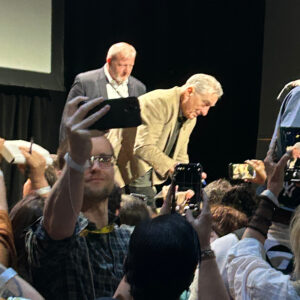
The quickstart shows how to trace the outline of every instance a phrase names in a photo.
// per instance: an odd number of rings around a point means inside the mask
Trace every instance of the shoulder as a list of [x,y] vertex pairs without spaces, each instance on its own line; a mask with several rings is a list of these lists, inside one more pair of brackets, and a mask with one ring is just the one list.
[[115,230],[115,232],[117,236],[122,238],[123,239],[127,242],[129,242],[130,236],[131,234],[129,230],[123,227],[116,227]]
[[143,83],[139,80],[136,78],[132,76],[130,76],[128,80],[129,80],[129,84],[131,84],[135,86],[140,89],[144,90],[144,92],[146,91],[146,87],[144,83]]
[[214,251],[225,253],[225,252],[229,251],[230,248],[239,242],[239,240],[237,236],[233,233],[231,233],[219,238],[212,242],[211,246]]
[[76,77],[76,79],[83,81],[93,80],[99,77],[103,72],[104,75],[103,68],[99,69],[98,69],[87,71],[88,72],[79,73]]
[[147,93],[139,97],[139,99],[141,103],[146,102],[155,102],[157,101],[163,103],[169,104],[173,103],[173,102],[177,104],[179,101],[179,94],[178,89],[176,86],[175,88],[167,89],[158,89]]
[[300,86],[297,86],[291,90],[289,94],[292,95],[300,95]]

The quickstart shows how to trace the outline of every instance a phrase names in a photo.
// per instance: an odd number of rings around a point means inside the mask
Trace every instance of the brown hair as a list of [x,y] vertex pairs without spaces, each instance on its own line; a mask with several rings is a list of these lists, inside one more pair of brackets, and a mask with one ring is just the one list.
[[247,225],[248,221],[247,215],[231,207],[227,206],[220,205],[216,205],[212,207],[211,206],[211,211],[213,222],[212,221],[212,226],[213,230],[217,233],[219,237],[223,236],[232,232]]

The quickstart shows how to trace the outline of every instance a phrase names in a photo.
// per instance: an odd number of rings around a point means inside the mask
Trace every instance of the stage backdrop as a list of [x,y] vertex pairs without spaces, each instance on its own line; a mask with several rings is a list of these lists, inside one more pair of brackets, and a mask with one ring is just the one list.
[[[65,1],[64,43],[65,47],[65,87],[68,91],[77,73],[102,67],[105,62],[106,52],[111,44],[121,41],[132,43],[137,48],[137,57],[133,75],[145,83],[149,91],[158,88],[168,88],[181,85],[194,73],[205,73],[213,75],[223,84],[224,94],[215,108],[212,108],[207,117],[199,119],[190,141],[189,150],[191,161],[201,162],[208,175],[208,181],[227,175],[227,166],[229,162],[241,162],[246,159],[255,157],[261,77],[261,72],[265,6],[262,0],[241,1],[201,0],[172,1],[166,0],[141,1],[137,0],[125,1],[87,1]],[[36,142],[54,152],[57,146],[58,131],[60,119],[66,96],[63,92],[52,92],[46,90],[1,86],[0,91],[1,122],[0,135],[8,139],[29,139],[33,135]],[[10,206],[20,198],[20,188],[17,181],[17,169],[8,167],[7,183]]]

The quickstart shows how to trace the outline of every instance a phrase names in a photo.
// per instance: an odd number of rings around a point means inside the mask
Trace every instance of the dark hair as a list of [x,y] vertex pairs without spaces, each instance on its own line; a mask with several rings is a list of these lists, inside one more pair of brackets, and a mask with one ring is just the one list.
[[221,204],[228,206],[230,206],[246,214],[248,218],[252,216],[257,206],[257,201],[256,197],[254,193],[250,188],[250,187],[243,185],[239,185],[231,188],[224,196],[221,202]]
[[150,219],[150,215],[146,203],[139,199],[129,195],[122,195],[122,199],[120,211],[120,216],[119,214],[121,224],[126,224],[131,226],[135,226],[139,224],[142,220],[145,220]]
[[112,191],[108,198],[108,208],[111,213],[115,215],[117,209],[120,209],[121,197],[122,193],[122,189],[115,183]]
[[216,206],[211,207],[212,221],[212,227],[216,234],[220,237],[235,231],[236,230],[246,226],[248,222],[248,219],[245,213],[239,211],[232,207],[228,206],[218,205],[214,205]]
[[11,219],[14,237],[14,239],[18,257],[17,258],[17,264],[18,272],[25,280],[30,281],[30,277],[28,273],[28,267],[27,258],[25,250],[25,240],[26,230],[39,218],[43,215],[43,211],[45,198],[35,193],[31,193],[17,203],[12,209],[9,215]]
[[153,300],[178,299],[180,295],[184,290],[188,289],[193,279],[196,266],[199,261],[200,246],[196,233],[190,224],[181,216],[177,214],[159,216],[153,219],[142,222],[136,227],[130,239],[128,255],[125,261],[124,268],[126,279],[130,286],[130,292],[135,300]]
[[57,181],[57,177],[55,171],[55,169],[53,165],[49,165],[45,170],[44,175],[50,187],[52,187],[55,183]]

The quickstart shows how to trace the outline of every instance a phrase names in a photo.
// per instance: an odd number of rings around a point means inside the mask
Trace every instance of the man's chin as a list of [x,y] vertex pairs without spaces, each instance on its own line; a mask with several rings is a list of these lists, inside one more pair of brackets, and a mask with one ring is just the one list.
[[127,80],[129,76],[125,77],[120,78],[122,77],[117,77],[116,80],[118,83],[119,84],[121,84]]
[[100,188],[95,188],[85,187],[84,192],[84,198],[94,202],[97,203],[105,201],[109,196],[112,191],[112,187],[111,189],[107,187],[99,189]]

